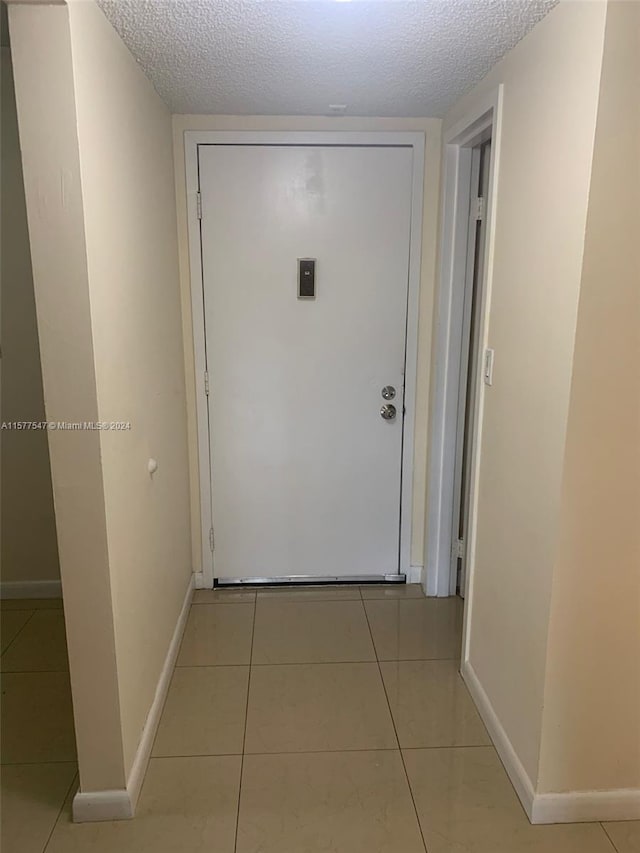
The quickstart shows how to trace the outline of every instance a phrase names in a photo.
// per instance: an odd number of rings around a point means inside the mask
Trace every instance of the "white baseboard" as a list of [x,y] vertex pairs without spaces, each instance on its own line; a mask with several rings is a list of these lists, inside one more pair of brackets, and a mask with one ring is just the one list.
[[461,673],[516,792],[532,824],[540,824],[636,820],[640,819],[640,789],[627,789],[603,791],[577,791],[535,794],[532,783],[503,728],[471,664],[466,660],[462,666]]
[[62,598],[61,580],[42,580],[40,581],[6,581],[0,582],[0,599],[13,599]]
[[153,700],[141,736],[137,751],[128,777],[126,789],[91,792],[77,792],[73,801],[73,818],[75,822],[85,822],[129,819],[133,817],[146,771],[156,733],[186,624],[193,595],[195,578],[191,575],[182,606],[160,675]]
[[423,567],[420,565],[411,565],[408,572],[406,581],[411,584],[416,583],[422,583],[423,571]]
[[472,696],[477,708],[516,792],[530,820],[532,819],[532,810],[534,799],[534,789],[531,780],[516,753],[487,695],[469,661],[464,661],[461,670],[462,676]]
[[127,782],[127,790],[131,798],[133,810],[135,809],[144,778],[153,743],[160,719],[188,617],[194,589],[192,576],[187,587],[181,611],[178,618],[156,688],[155,695],[141,737],[138,748]]
[[78,792],[74,796],[72,808],[74,822],[90,822],[124,820],[134,818],[134,808],[131,798],[127,789],[114,789],[114,790]]
[[437,580],[437,576],[435,571],[430,571],[427,567],[426,572],[425,593],[427,597],[436,597],[438,588]]
[[621,789],[605,791],[578,791],[537,794],[534,799],[531,818],[533,824],[640,820],[640,789]]
[[195,589],[201,589],[205,588],[204,573],[202,572],[195,572],[194,575],[194,583]]

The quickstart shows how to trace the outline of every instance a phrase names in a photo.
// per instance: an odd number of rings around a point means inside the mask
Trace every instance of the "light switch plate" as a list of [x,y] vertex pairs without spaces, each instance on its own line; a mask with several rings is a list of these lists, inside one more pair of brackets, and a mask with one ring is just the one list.
[[493,383],[494,356],[495,354],[493,349],[487,348],[484,355],[484,369],[483,373],[484,383],[490,387]]

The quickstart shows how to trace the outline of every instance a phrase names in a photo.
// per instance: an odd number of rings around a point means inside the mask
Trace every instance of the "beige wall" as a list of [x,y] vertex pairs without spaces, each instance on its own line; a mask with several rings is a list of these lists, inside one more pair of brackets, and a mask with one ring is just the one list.
[[[185,397],[177,255],[171,116],[95,3],[75,0],[65,7],[11,7],[10,18],[21,130],[29,143],[24,152],[28,210],[48,416],[60,419],[130,421],[131,431],[52,434],[52,463],[77,733],[88,738],[80,752],[81,788],[86,791],[122,787],[129,773],[191,575]],[[105,739],[103,725],[113,733],[109,757],[97,752]],[[109,658],[93,658],[94,648],[108,644]],[[159,468],[151,478],[146,466],[152,456]],[[91,718],[86,693],[95,693]]]
[[640,788],[640,249],[640,4],[615,2],[608,5],[603,63],[581,285],[560,519],[561,532],[554,571],[547,662],[539,788],[542,792],[626,788]]
[[540,748],[551,584],[557,549],[561,485],[577,312],[604,33],[605,6],[601,3],[561,3],[461,101],[445,117],[445,131],[475,105],[482,94],[504,83],[503,120],[499,159],[494,262],[487,344],[495,350],[494,385],[485,388],[478,495],[477,536],[470,630],[471,643],[470,662],[534,788]]
[[439,119],[419,118],[414,119],[232,116],[174,115],[173,121],[183,326],[185,346],[191,499],[192,548],[195,571],[201,570],[201,548],[199,482],[196,412],[196,396],[188,242],[184,148],[184,132],[188,130],[317,131],[418,131],[425,133],[425,170],[417,386],[415,433],[411,560],[412,566],[422,566],[424,562],[425,504],[428,430],[429,383],[430,379],[439,194],[440,189],[441,123]]
[[[35,292],[47,419],[64,421],[98,420],[82,199],[68,11],[63,7],[10,7],[10,27]],[[81,786],[89,790],[122,788],[125,780],[104,500],[100,434],[94,431],[49,433],[51,463]]]
[[[192,570],[189,536],[189,504],[185,390],[178,272],[171,116],[117,34],[94,3],[80,1],[70,4],[70,15],[95,362],[98,409],[102,420],[131,420],[131,431],[102,433],[101,440],[106,517],[113,596],[117,658],[126,768],[130,767]],[[156,458],[159,468],[151,478],[147,470],[147,459]]]
[[[45,414],[32,273],[10,51],[8,47],[2,47],[1,137],[1,205],[2,209],[0,278],[2,361],[2,386],[0,408],[2,421],[44,421]],[[60,580],[60,576],[47,435],[45,431],[3,431],[1,435],[1,526],[2,536],[0,570],[2,583]]]

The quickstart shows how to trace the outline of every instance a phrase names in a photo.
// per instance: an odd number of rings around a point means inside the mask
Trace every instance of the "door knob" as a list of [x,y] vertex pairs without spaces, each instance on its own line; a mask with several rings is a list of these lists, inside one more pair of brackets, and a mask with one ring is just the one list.
[[381,407],[380,412],[381,417],[385,420],[393,420],[396,416],[396,407],[392,404],[386,404]]
[[381,396],[386,400],[391,400],[395,398],[396,392],[395,387],[388,385],[383,387],[381,392]]

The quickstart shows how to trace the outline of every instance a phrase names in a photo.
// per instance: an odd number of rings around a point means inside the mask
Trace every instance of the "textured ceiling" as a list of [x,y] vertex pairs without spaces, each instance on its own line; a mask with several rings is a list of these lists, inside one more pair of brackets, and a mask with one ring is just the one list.
[[346,114],[362,116],[442,116],[455,99],[468,90],[554,6],[555,0],[318,0],[99,0],[101,7],[174,113],[323,115],[329,112],[329,104],[347,104]]

